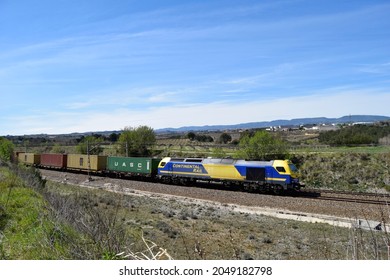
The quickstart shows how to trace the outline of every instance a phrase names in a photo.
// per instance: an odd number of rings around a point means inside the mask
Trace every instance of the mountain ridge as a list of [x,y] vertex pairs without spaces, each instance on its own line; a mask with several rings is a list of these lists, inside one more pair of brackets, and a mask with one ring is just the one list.
[[[370,115],[349,115],[338,118],[319,117],[307,118],[297,118],[289,120],[281,119],[269,121],[254,122],[242,123],[230,125],[215,125],[193,126],[185,126],[177,128],[171,128],[153,129],[157,134],[172,133],[182,133],[192,131],[221,131],[226,130],[249,129],[284,126],[282,127],[305,125],[328,124],[332,124],[364,122],[370,123],[382,121],[390,121],[390,116]],[[47,134],[43,133],[39,134],[23,135],[26,136],[35,137],[58,136],[69,136],[73,137],[97,134],[109,135],[112,133],[121,133],[121,130],[107,130],[105,131],[73,132],[74,133]],[[4,137],[17,137],[22,135],[8,135]]]
[[177,128],[169,128],[155,129],[156,133],[171,132],[201,131],[214,131],[223,130],[246,129],[261,128],[277,126],[294,126],[312,124],[332,124],[364,122],[368,123],[382,121],[386,121],[390,120],[390,117],[386,116],[372,115],[349,115],[338,118],[319,117],[307,118],[297,118],[289,120],[283,119],[268,121],[254,122],[242,123],[230,125],[215,125],[193,126],[185,126]]

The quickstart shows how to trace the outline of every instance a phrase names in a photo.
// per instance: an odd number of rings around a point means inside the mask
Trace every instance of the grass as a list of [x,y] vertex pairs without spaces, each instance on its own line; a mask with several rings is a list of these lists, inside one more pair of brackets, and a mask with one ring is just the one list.
[[307,154],[296,154],[293,158],[297,164],[302,176],[303,181],[311,188],[329,188],[337,190],[350,190],[363,192],[366,191],[373,192],[381,190],[390,191],[390,160],[390,153],[311,153]]
[[358,153],[377,154],[390,153],[390,146],[370,146],[348,147],[345,146],[341,147],[333,147],[319,146],[305,147],[301,147],[297,146],[290,151],[292,153],[341,153],[345,154],[352,153]]
[[[48,187],[51,192],[60,194],[67,197],[77,197],[84,203],[86,209],[93,208],[100,213],[116,213],[116,230],[120,229],[121,234],[126,233],[116,252],[128,255],[132,252],[145,252],[145,245],[139,241],[141,237],[154,242],[160,247],[165,248],[170,256],[175,259],[341,259],[348,259],[354,257],[348,253],[354,251],[350,241],[351,231],[321,224],[313,224],[282,220],[268,217],[231,212],[217,205],[208,205],[189,203],[185,204],[173,200],[158,200],[145,197],[131,196],[110,193],[99,190],[81,189],[77,186],[63,185],[49,182]],[[382,246],[379,251],[378,258],[386,258],[386,248]],[[370,238],[369,232],[360,232],[363,237]],[[369,253],[365,253],[368,257],[372,257]]]
[[[143,257],[150,250],[157,250],[152,254],[158,258],[191,259],[388,259],[389,233],[370,232],[337,228],[327,225],[288,221],[268,217],[231,212],[217,205],[184,204],[173,200],[167,201],[141,197],[119,195],[99,190],[88,190],[73,186],[48,182],[44,184],[32,169],[0,167],[0,259],[110,259]],[[297,149],[291,152],[291,157],[300,169],[303,179],[308,187],[328,188],[359,191],[390,190],[390,146],[366,147],[319,147]],[[163,151],[161,155],[182,156],[214,156],[218,155],[233,156],[236,147],[221,146],[175,145],[155,148]]]
[[[0,244],[0,259],[59,259],[71,257],[67,253],[68,249],[67,244],[62,242],[61,236],[58,236],[59,226],[51,217],[45,199],[37,192],[30,188],[26,187],[22,179],[12,171],[6,168],[1,168],[0,172],[2,179],[0,185],[0,207],[1,211],[0,220],[0,236],[2,236]],[[64,227],[60,230],[65,232],[72,233],[69,228]]]
[[315,224],[278,219],[265,216],[234,212],[221,205],[189,202],[184,203],[171,199],[167,200],[138,196],[125,195],[98,190],[51,182],[44,183],[33,171],[13,171],[3,167],[0,171],[1,184],[0,201],[0,237],[0,259],[101,259],[144,258],[153,250],[152,256],[165,259],[254,259],[386,259],[388,251],[384,240],[388,240],[388,235],[384,233],[343,229],[324,224]]

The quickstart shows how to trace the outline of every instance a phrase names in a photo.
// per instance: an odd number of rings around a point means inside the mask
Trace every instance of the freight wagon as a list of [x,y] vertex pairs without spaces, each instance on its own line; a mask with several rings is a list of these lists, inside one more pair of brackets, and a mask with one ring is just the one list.
[[29,165],[38,166],[40,163],[40,154],[29,153],[21,152],[17,154],[18,160],[18,161],[27,165]]
[[107,170],[109,173],[113,173],[125,175],[136,176],[154,177],[157,175],[157,171],[158,165],[161,159],[153,158],[131,157],[121,157],[109,156],[107,159]]
[[40,165],[40,166],[48,168],[62,169],[66,169],[67,167],[67,155],[65,154],[50,154],[46,153],[48,154],[41,154]]
[[86,170],[95,171],[103,171],[106,169],[107,161],[107,156],[90,155],[74,154],[68,154],[67,157],[67,169],[83,170],[88,171]]

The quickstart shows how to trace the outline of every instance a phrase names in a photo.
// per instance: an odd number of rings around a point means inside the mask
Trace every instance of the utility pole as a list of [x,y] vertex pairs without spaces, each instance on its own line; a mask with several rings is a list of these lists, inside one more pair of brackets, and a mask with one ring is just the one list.
[[[96,145],[90,148],[89,142],[87,139],[87,152],[88,168],[88,181],[92,181],[92,177],[90,175],[91,164],[90,157],[90,151],[91,153],[94,149],[98,148],[100,144],[98,143],[94,144]],[[98,160],[97,161],[98,163]]]
[[88,181],[92,181],[92,177],[90,175],[90,167],[91,169],[90,162],[90,155],[89,146],[89,142],[87,139],[87,153],[88,169]]

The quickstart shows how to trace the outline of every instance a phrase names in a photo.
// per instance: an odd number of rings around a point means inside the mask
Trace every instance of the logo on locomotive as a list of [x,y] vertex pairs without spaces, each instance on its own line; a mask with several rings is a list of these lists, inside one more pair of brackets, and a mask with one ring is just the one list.
[[198,174],[206,173],[206,172],[203,166],[199,164],[185,164],[179,163],[181,164],[176,163],[174,164],[173,165],[173,169],[178,172],[199,173]]

